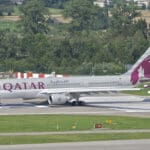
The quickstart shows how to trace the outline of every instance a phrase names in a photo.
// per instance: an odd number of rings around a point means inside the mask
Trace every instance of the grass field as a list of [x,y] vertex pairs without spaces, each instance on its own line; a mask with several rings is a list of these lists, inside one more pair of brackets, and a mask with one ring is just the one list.
[[[0,133],[6,133],[13,132],[11,133],[24,132],[33,132],[56,131],[66,131],[79,130],[77,131],[84,130],[93,130],[94,126],[94,124],[99,123],[101,123],[103,129],[112,129],[116,130],[122,129],[120,130],[129,129],[150,129],[150,119],[148,118],[127,117],[115,116],[101,116],[95,115],[97,116],[85,115],[21,115],[15,116],[11,115],[9,116],[0,116]],[[37,135],[6,135],[0,136],[0,143],[1,145],[8,144],[18,144],[45,143],[66,142],[89,141],[109,140],[138,139],[150,139],[150,134],[149,132],[147,133],[97,133],[87,134],[89,133],[83,134],[59,134]],[[113,121],[110,123],[108,123],[108,119],[109,120]],[[73,127],[76,126],[76,128]]]
[[[54,131],[58,131],[56,130],[62,131],[81,130],[89,130],[93,129],[94,124],[101,123],[103,126],[103,128],[110,129],[115,129],[119,130],[126,129],[150,129],[150,119],[148,118],[144,118],[126,117],[120,116],[122,117],[116,116],[98,116],[70,115],[22,115],[18,116],[0,116],[0,133],[7,132],[35,132]],[[106,120],[108,120],[112,120],[112,124],[105,123],[108,121]],[[71,127],[76,126],[76,129],[75,129]]]
[[123,91],[123,93],[128,94],[142,96],[150,96],[150,94],[148,94],[148,91],[150,91],[150,89],[141,89],[143,90],[135,91]]
[[17,23],[12,21],[0,19],[0,30],[3,30],[8,29],[12,31],[12,30],[16,30],[17,28]]
[[[12,16],[6,16],[0,17],[0,29],[6,29],[6,28],[11,30],[14,29],[12,30],[16,29],[14,30],[19,29],[16,26],[16,21],[19,21],[20,19],[19,15],[20,15],[19,9],[16,6],[15,9],[13,10],[15,10]],[[66,24],[67,22],[67,24],[71,22],[73,20],[70,18],[64,18],[62,14],[62,10],[58,9],[55,9],[49,8],[49,11],[51,15],[51,18],[55,20],[56,21]],[[150,23],[150,11],[141,11],[141,15],[142,13],[141,17],[137,17],[140,18],[146,19],[146,20],[149,25]]]
[[50,13],[50,14],[54,15],[58,15],[62,14],[62,11],[64,11],[60,9],[48,8],[48,9]]
[[150,91],[150,88],[148,88],[150,87],[144,88],[145,85],[149,85],[148,86],[150,85],[150,82],[143,82],[145,83],[140,83],[137,88],[141,88],[141,90],[129,91],[123,91],[123,93],[128,94],[142,96],[150,96],[150,94],[147,92]]

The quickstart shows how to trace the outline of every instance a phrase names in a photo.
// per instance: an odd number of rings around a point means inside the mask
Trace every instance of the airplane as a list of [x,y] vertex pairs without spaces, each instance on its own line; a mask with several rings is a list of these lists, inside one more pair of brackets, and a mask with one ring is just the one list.
[[67,103],[69,103],[73,105],[81,105],[85,102],[79,100],[82,94],[85,94],[101,92],[107,92],[111,91],[113,92],[129,90],[141,90],[135,86],[139,83],[140,77],[149,78],[150,78],[150,46],[146,51],[140,58],[133,66],[131,69],[130,69],[125,73],[121,75],[97,76],[74,76],[59,78],[55,77],[41,78],[16,79],[1,79],[0,82],[0,99],[10,99],[14,98],[31,99],[42,98],[46,99],[49,105],[59,105]]

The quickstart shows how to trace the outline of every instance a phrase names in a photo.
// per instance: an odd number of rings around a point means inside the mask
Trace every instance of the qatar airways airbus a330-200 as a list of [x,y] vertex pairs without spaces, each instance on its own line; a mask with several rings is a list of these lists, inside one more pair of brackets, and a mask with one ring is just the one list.
[[47,100],[50,105],[58,105],[68,103],[70,103],[74,105],[81,105],[83,102],[78,98],[80,98],[82,94],[87,94],[99,92],[119,91],[130,90],[141,90],[138,88],[136,88],[136,86],[139,82],[140,77],[149,78],[150,78],[150,49],[149,47],[146,51],[140,58],[133,66],[130,70],[125,73],[121,75],[107,76],[74,76],[58,78],[58,77],[37,78],[19,79],[4,79],[0,80],[0,99],[12,99],[17,98],[30,99],[43,98]]

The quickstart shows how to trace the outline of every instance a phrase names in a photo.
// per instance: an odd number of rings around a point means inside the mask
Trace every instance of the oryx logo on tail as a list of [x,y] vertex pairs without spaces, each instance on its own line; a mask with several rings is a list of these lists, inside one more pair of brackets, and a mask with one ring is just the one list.
[[130,77],[130,82],[134,85],[138,82],[141,77],[148,78],[150,78],[150,47],[141,57],[135,64],[127,73],[130,74],[131,78]]

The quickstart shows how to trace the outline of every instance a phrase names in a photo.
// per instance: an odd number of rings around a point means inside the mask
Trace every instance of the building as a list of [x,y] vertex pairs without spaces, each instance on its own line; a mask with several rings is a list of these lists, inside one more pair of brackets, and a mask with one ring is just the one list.
[[136,2],[139,7],[143,7],[144,6],[146,8],[148,8],[150,4],[150,0],[134,0],[135,2],[135,4]]
[[94,3],[94,5],[96,5],[100,7],[105,7],[106,5],[110,5],[112,2],[112,0],[96,0]]
[[[126,3],[128,3],[132,1],[136,4],[137,4],[138,7],[143,7],[148,8],[150,5],[150,0],[126,0]],[[100,7],[105,7],[107,5],[111,5],[112,4],[112,0],[96,0],[94,3],[94,5],[96,5]]]
[[20,5],[26,0],[11,0],[14,4]]
[[143,7],[148,8],[150,5],[150,0],[126,0],[126,2],[129,2],[134,1],[135,5],[136,3],[138,7]]

